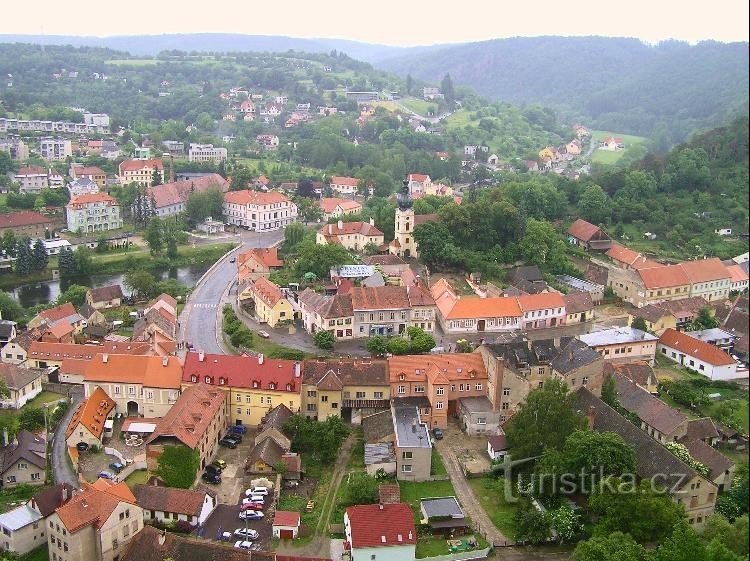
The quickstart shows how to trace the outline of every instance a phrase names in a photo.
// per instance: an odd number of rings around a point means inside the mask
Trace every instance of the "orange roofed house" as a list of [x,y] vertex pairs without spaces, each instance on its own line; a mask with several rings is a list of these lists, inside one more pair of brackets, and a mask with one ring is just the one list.
[[487,397],[487,375],[482,356],[478,353],[446,354],[394,356],[388,359],[388,366],[391,396],[395,403],[414,403],[419,409],[420,419],[430,428],[446,428],[448,417],[459,417],[465,429],[472,434],[491,433],[498,429],[499,413],[493,411],[493,407]]
[[213,173],[208,175],[192,179],[172,182],[148,188],[146,194],[142,197],[141,202],[149,211],[160,217],[173,216],[185,211],[189,196],[193,193],[202,193],[215,188],[223,193],[229,190],[230,182],[217,173]]
[[344,215],[359,213],[362,209],[362,205],[356,201],[351,199],[337,198],[322,198],[319,202],[321,209],[323,212],[323,219],[327,220],[331,218],[338,218]]
[[83,442],[91,446],[101,446],[105,430],[105,421],[112,416],[116,403],[98,386],[88,398],[81,403],[76,410],[66,430],[66,442],[69,447],[74,447],[79,443]]
[[377,335],[394,335],[404,333],[407,328],[411,326],[419,327],[428,332],[435,332],[435,316],[436,310],[434,300],[427,289],[420,284],[414,284],[403,287],[390,286],[374,287],[353,287],[350,292],[354,319],[354,329],[355,337],[367,337]]
[[682,332],[670,328],[665,331],[658,340],[657,349],[660,354],[681,365],[697,372],[713,380],[732,380],[740,377],[737,371],[738,365],[737,361],[720,348]]
[[254,231],[267,231],[282,228],[296,220],[298,213],[297,206],[287,197],[281,193],[274,191],[265,192],[246,190],[225,192],[223,208],[227,223],[236,225]]
[[126,160],[120,163],[118,169],[118,176],[121,184],[124,185],[135,182],[140,186],[149,187],[152,183],[155,170],[159,173],[162,183],[164,182],[164,171],[162,159],[153,159],[139,160]]
[[582,219],[578,219],[568,228],[568,240],[570,244],[579,246],[587,250],[606,251],[611,247],[612,243],[610,238],[601,228],[590,223]]
[[251,302],[254,310],[254,315],[259,322],[266,323],[271,327],[276,327],[279,323],[292,321],[294,317],[294,310],[279,286],[269,280],[265,277],[260,277],[251,283],[239,294],[238,299],[240,302],[247,301]]
[[351,551],[351,561],[406,561],[414,559],[417,537],[413,513],[409,505],[404,503],[389,504],[355,505],[347,508],[344,515],[344,528],[346,539],[343,549]]
[[277,270],[283,267],[283,261],[279,258],[277,246],[268,248],[254,248],[239,254],[237,258],[238,276],[240,289],[244,288],[249,282],[253,282],[260,277],[268,277],[272,271]]
[[218,388],[200,383],[185,388],[177,400],[163,417],[158,422],[153,432],[146,441],[147,447],[147,456],[150,463],[158,456],[166,445],[184,445],[199,453],[199,469],[204,468],[211,460],[217,450],[218,442],[227,428],[227,419],[225,403],[228,395]]
[[358,185],[358,180],[352,177],[332,176],[330,182],[331,190],[341,195],[346,195],[353,196],[357,193]]
[[115,412],[130,416],[139,415],[147,417],[162,417],[167,413],[179,397],[182,374],[182,367],[177,357],[169,356],[115,355],[103,353],[96,355],[86,367],[83,378],[85,397],[90,397],[99,386],[116,404]]
[[349,250],[362,251],[369,244],[373,244],[379,247],[384,243],[384,233],[375,227],[373,218],[369,222],[344,222],[340,220],[334,224],[326,224],[319,230],[316,236],[316,243],[320,245],[333,244],[338,244]]
[[66,206],[66,216],[68,229],[73,232],[88,233],[122,228],[121,208],[117,200],[105,193],[90,193],[74,196]]
[[81,491],[73,496],[69,501],[55,510],[47,519],[47,539],[49,552],[53,552],[58,561],[117,561],[126,549],[126,545],[143,527],[143,509],[136,504],[136,499],[124,481],[116,484],[104,479],[99,479],[92,484],[85,483]]

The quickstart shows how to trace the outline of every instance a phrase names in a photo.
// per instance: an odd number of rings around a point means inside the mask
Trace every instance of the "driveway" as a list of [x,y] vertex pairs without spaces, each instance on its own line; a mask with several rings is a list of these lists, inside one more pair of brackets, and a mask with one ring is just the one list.
[[[247,521],[239,519],[239,515],[241,508],[239,505],[229,505],[219,504],[212,514],[198,531],[198,535],[205,539],[222,541],[221,536],[222,532],[233,532],[237,529],[244,528],[249,528],[258,532],[259,538],[253,541],[254,546],[261,550],[268,550],[272,534],[272,521],[269,516],[259,520],[249,520]],[[233,542],[240,538],[232,537],[229,541]]]
[[487,436],[469,436],[462,431],[456,419],[450,419],[448,426],[445,430],[443,442],[448,447],[459,462],[463,466],[471,473],[481,473],[490,468],[490,461],[487,451]]
[[244,474],[244,464],[252,449],[254,444],[255,432],[250,430],[243,437],[243,442],[239,444],[237,448],[233,449],[221,446],[216,458],[226,461],[228,465],[226,469],[222,471],[221,477],[222,481],[218,486],[213,486],[218,496],[218,503],[228,505],[237,505],[241,499],[245,489],[249,487],[250,478]]
[[82,388],[71,390],[71,403],[66,413],[55,429],[53,437],[52,456],[52,466],[55,484],[66,483],[76,488],[79,488],[79,481],[76,473],[68,456],[67,445],[65,439],[65,432],[76,409],[83,399],[83,393]]

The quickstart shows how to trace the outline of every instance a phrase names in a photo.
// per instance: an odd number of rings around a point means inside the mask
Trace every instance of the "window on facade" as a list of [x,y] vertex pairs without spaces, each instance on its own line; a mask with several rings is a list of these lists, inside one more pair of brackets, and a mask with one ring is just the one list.
[[374,399],[383,399],[383,392],[374,392]]
[[356,392],[356,398],[359,399],[364,399],[366,395],[366,393],[364,392]]
[[510,388],[505,387],[504,389],[503,387],[503,395],[505,396],[509,396],[510,394]]
[[399,386],[398,387],[398,394],[405,394],[405,386],[401,385]]
[[402,453],[402,459],[412,459],[413,457],[413,452],[409,451],[405,451],[403,452]]
[[444,395],[445,389],[444,387],[437,387],[436,390],[436,395],[440,395],[440,396]]
[[442,401],[438,401],[440,402],[436,402],[435,408],[438,409],[443,409],[443,405],[444,405]]
[[486,418],[484,417],[478,417],[477,420],[477,424],[481,425],[485,425],[486,423]]
[[407,473],[411,473],[412,471],[412,465],[410,464],[403,464],[402,467],[402,472]]
[[475,385],[475,389],[478,391],[481,391],[482,389],[482,385],[483,384],[479,383]]
[[504,410],[508,410],[509,408],[509,403],[507,402],[503,402],[501,405],[501,409]]
[[323,402],[328,402],[328,396],[326,395],[322,395],[320,399],[322,403]]

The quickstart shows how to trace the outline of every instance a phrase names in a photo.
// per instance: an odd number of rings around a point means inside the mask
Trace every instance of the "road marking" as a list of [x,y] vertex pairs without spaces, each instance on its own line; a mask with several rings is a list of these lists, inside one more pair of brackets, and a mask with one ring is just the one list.
[[202,308],[207,309],[216,308],[218,304],[214,303],[197,303],[192,305],[195,308]]

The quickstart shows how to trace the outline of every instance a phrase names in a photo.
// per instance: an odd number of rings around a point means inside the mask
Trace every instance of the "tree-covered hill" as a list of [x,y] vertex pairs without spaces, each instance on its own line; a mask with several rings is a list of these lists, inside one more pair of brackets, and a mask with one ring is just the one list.
[[425,52],[409,53],[378,63],[378,67],[404,75],[410,75],[437,83],[449,72],[455,83],[469,85],[485,96],[517,104],[539,103],[560,109],[571,118],[579,118],[594,128],[648,136],[664,147],[687,138],[694,130],[719,125],[736,111],[747,112],[748,92],[748,43],[727,44],[708,41],[693,45],[672,40],[651,47],[635,39],[594,37],[538,37],[501,39],[446,47]]

